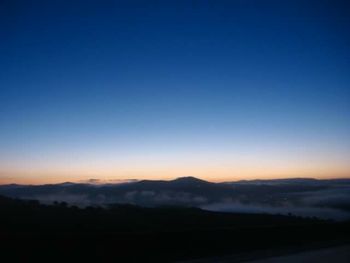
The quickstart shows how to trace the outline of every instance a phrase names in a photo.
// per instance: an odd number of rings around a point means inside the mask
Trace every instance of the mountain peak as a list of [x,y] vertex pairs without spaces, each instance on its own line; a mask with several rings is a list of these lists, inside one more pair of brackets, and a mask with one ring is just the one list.
[[59,183],[55,185],[64,186],[71,186],[77,184],[72,182],[66,181],[68,182]]
[[210,183],[206,181],[195,177],[189,176],[187,177],[180,177],[173,180],[173,182],[192,183]]

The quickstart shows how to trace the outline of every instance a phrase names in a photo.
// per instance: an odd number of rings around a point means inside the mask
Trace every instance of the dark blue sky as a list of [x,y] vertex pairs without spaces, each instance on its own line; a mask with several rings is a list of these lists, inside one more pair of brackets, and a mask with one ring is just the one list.
[[60,178],[60,173],[66,176],[153,177],[167,178],[172,176],[191,175],[214,179],[277,176],[349,176],[350,146],[350,73],[350,5],[343,1],[83,1],[1,1],[0,8],[1,39],[0,44],[0,126],[0,176],[6,181],[22,178]]

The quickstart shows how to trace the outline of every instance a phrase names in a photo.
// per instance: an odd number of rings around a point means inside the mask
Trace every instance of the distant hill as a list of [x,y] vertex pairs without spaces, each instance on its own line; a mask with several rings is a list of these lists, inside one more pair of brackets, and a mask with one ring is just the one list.
[[243,180],[232,182],[228,182],[226,183],[233,184],[267,184],[265,185],[272,184],[297,184],[314,184],[321,183],[322,185],[322,180],[318,180],[313,178],[288,178],[284,179],[280,179],[262,180]]

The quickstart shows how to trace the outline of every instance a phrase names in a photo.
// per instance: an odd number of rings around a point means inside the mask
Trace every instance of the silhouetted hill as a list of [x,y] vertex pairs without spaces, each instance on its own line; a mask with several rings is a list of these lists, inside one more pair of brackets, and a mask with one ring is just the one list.
[[214,184],[207,181],[194,177],[188,176],[190,177],[180,177],[171,181],[172,183],[189,184],[194,184],[198,185],[207,184]]
[[191,187],[214,186],[215,184],[210,182],[193,177],[179,177],[179,178],[172,180],[168,181],[162,180],[144,180],[134,183],[133,186],[143,186],[162,187],[170,188],[175,187]]
[[278,179],[264,180],[258,179],[260,180],[243,180],[232,182],[228,182],[226,183],[235,184],[283,184],[281,183],[288,184],[313,184],[319,182],[319,180],[312,178],[287,178],[285,179]]

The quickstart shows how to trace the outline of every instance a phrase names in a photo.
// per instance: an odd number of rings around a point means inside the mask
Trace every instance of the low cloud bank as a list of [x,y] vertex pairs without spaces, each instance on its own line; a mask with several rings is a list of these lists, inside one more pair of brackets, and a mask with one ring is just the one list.
[[81,180],[78,182],[80,183],[96,185],[117,184],[133,183],[138,181],[140,180],[135,179],[97,179],[91,178],[93,179]]
[[159,191],[161,192],[151,191],[130,191],[124,194],[124,201],[128,203],[135,204],[146,204],[152,206],[167,204],[188,205],[194,206],[202,204],[207,203],[208,199],[203,196],[200,196],[185,192],[167,192]]

